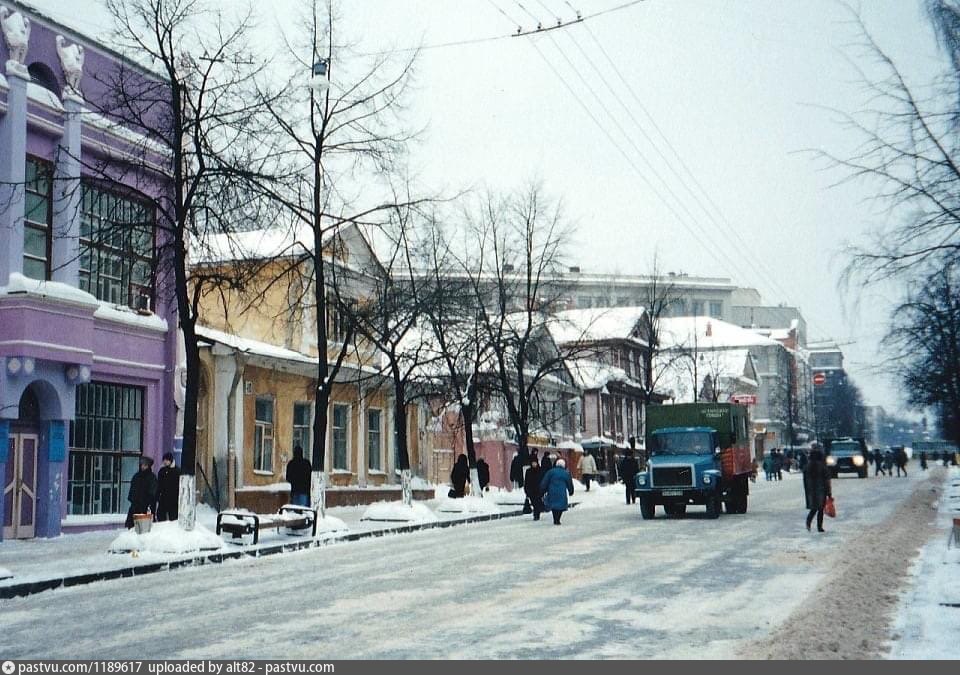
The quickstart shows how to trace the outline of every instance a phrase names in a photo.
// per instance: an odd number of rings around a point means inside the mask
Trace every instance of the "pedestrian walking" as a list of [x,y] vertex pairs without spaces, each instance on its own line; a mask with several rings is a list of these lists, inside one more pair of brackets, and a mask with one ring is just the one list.
[[519,453],[515,451],[510,466],[510,479],[514,489],[518,489],[524,487],[524,466],[523,461]]
[[310,485],[312,470],[312,465],[310,461],[304,458],[303,446],[295,445],[293,452],[293,457],[287,464],[285,474],[286,481],[290,484],[290,504],[306,507],[310,505]]
[[900,477],[902,470],[904,478],[908,475],[906,469],[908,458],[904,447],[899,447],[895,449],[894,458],[897,470],[897,476]]
[[774,476],[777,481],[782,481],[783,457],[780,450],[775,449],[773,452],[773,470]]
[[590,490],[590,481],[597,472],[597,467],[595,459],[590,453],[585,451],[581,457],[578,464],[578,468],[581,474],[581,478],[585,485],[586,492]]
[[481,491],[488,491],[488,486],[490,482],[490,469],[488,464],[483,458],[478,459],[476,464],[478,475],[478,480]]
[[452,488],[447,495],[452,498],[461,498],[465,496],[466,484],[469,477],[469,468],[466,455],[461,453],[458,457],[451,472],[451,480]]
[[927,459],[927,455],[926,451],[922,451],[920,456],[920,460],[921,464],[920,465],[922,470],[925,471],[928,469]]
[[798,469],[801,473],[804,471],[808,461],[807,452],[802,450],[798,454],[797,463]]
[[548,471],[553,467],[553,463],[551,454],[546,451],[540,463],[541,465],[541,470],[544,474]]
[[633,455],[633,449],[626,449],[624,458],[621,460],[620,473],[625,485],[625,495],[627,505],[634,504],[636,500],[635,487],[635,477],[639,472],[639,465],[636,459]]
[[562,458],[557,460],[556,465],[543,476],[540,483],[540,490],[544,497],[544,506],[552,512],[554,525],[560,525],[562,513],[569,508],[568,496],[575,494],[571,474],[567,471],[565,462]]
[[530,456],[530,464],[525,474],[523,483],[526,496],[533,513],[533,521],[539,521],[544,507],[540,486],[542,474],[538,458],[535,454]]
[[157,477],[157,503],[154,512],[157,521],[177,520],[178,516],[179,488],[180,471],[175,463],[173,453],[168,452],[163,455],[163,466],[159,469]]
[[134,514],[143,514],[150,513],[156,504],[157,490],[157,479],[152,470],[153,459],[142,455],[139,460],[139,471],[132,477],[128,494],[129,508],[125,523],[126,528],[132,528],[134,524]]
[[881,474],[885,476],[886,474],[883,467],[883,455],[879,448],[875,449],[873,454],[873,458],[875,465],[875,477]]
[[884,454],[884,467],[887,475],[891,477],[893,476],[893,467],[895,463],[893,450],[887,449]]
[[832,496],[829,470],[826,465],[822,452],[818,446],[811,450],[809,460],[804,472],[803,478],[806,506],[808,513],[806,520],[806,529],[810,530],[814,516],[817,520],[817,532],[824,532],[823,525],[824,509],[827,498]]
[[769,482],[773,479],[773,461],[772,454],[767,454],[763,459],[763,467],[765,474],[765,480]]

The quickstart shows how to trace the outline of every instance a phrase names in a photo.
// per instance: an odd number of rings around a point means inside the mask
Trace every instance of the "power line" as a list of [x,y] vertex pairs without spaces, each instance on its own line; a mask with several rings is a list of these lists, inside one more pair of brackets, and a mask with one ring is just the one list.
[[498,7],[494,5],[511,23],[518,26],[518,30],[514,33],[493,35],[482,37],[422,45],[415,47],[409,47],[356,54],[360,57],[378,56],[431,50],[501,41],[513,38],[533,35],[558,28],[565,28],[571,25],[588,21],[605,15],[624,10],[637,5],[646,0],[633,0],[602,10],[580,16],[561,25],[523,31],[521,24],[512,19]]

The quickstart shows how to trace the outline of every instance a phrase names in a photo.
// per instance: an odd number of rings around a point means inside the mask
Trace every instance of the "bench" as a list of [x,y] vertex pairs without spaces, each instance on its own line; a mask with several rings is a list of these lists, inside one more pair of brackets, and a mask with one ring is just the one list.
[[290,504],[286,504],[280,507],[277,514],[267,515],[261,515],[242,510],[235,510],[229,509],[218,513],[216,527],[217,536],[226,531],[230,534],[232,539],[241,539],[246,535],[252,535],[254,545],[258,543],[261,530],[277,528],[278,532],[282,528],[299,532],[307,529],[311,529],[311,536],[316,536],[317,526],[317,510],[308,507]]

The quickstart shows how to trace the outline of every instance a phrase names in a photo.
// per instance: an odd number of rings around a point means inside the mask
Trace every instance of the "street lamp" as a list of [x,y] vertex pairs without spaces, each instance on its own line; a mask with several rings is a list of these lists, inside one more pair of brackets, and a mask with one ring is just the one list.
[[309,87],[315,91],[319,95],[323,95],[329,87],[329,62],[325,59],[321,59],[314,63],[312,76],[309,83]]

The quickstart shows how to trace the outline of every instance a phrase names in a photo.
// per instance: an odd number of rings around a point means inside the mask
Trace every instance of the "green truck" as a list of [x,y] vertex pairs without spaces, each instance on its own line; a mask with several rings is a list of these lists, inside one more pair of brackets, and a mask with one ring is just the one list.
[[749,490],[749,478],[753,470],[750,447],[748,410],[745,406],[726,403],[695,403],[651,406],[646,409],[646,447],[648,458],[646,470],[637,475],[634,483],[643,519],[653,519],[657,505],[662,505],[667,515],[683,516],[688,505],[705,505],[708,518],[717,518],[723,505],[727,513],[746,513]]

